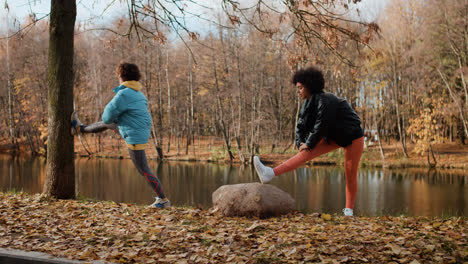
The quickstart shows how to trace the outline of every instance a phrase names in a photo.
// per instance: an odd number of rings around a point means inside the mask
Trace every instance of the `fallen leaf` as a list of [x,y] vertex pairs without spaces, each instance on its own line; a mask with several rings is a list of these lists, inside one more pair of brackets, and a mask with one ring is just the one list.
[[400,254],[402,250],[401,247],[400,247],[397,245],[392,244],[388,244],[384,247],[388,247],[391,248],[393,254],[398,255]]
[[431,252],[434,251],[435,247],[434,245],[428,245],[425,247],[427,251]]
[[329,214],[322,214],[321,217],[323,219],[329,221],[331,220],[331,215]]
[[250,227],[245,230],[248,232],[249,232],[262,227],[262,225],[256,222],[254,222]]

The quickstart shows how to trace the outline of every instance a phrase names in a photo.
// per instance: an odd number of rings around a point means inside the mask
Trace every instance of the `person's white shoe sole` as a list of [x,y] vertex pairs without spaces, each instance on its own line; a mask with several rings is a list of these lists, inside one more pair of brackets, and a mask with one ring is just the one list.
[[[342,210],[343,213],[345,217],[353,217],[354,215],[354,211],[351,209],[346,208]],[[346,210],[347,209],[349,210]]]
[[261,162],[260,161],[258,157],[259,156],[254,156],[254,167],[256,171],[258,177],[261,183],[264,184],[263,180],[259,172],[259,169],[257,164]]

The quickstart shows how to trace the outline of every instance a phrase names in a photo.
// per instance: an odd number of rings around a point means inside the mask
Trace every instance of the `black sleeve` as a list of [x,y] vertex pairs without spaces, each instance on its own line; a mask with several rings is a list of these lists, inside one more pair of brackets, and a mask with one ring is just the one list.
[[299,148],[301,143],[305,143],[306,138],[306,134],[305,130],[302,125],[303,124],[298,123],[296,127],[296,144],[297,148]]
[[330,103],[325,97],[321,97],[317,105],[317,114],[314,126],[311,133],[306,141],[307,146],[312,149],[316,146],[321,139],[327,135],[330,123],[335,118],[336,112],[336,105],[330,105]]
[[303,104],[300,110],[298,119],[295,132],[296,134],[296,144],[297,148],[299,148],[301,143],[305,143],[306,142],[306,138],[309,132],[307,128],[307,125],[305,119],[304,119],[308,111],[310,111],[310,105],[311,101],[309,100],[308,100],[303,103]]

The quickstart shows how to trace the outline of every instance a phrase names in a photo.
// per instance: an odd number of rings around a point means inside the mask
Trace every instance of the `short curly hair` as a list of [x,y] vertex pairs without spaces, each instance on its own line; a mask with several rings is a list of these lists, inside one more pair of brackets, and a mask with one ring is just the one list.
[[119,64],[116,70],[117,75],[124,81],[139,81],[141,77],[141,75],[138,66],[135,64],[129,63],[125,63],[125,62]]
[[323,91],[324,87],[324,77],[322,71],[317,68],[313,67],[307,67],[309,68],[301,69],[297,70],[294,74],[292,78],[292,82],[295,86],[298,82],[300,83],[311,93],[319,93]]

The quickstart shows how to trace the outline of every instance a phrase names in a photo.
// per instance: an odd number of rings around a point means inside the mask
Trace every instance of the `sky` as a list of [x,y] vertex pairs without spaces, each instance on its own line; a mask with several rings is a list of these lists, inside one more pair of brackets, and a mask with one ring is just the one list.
[[[124,0],[77,0],[77,23],[91,23],[95,25],[101,25],[106,23],[114,18],[126,13],[126,5]],[[15,18],[22,22],[29,14],[34,13],[38,19],[46,15],[50,12],[50,0],[0,0],[0,35],[6,34],[7,16],[7,11],[5,8],[5,2],[9,7],[9,20],[10,29],[18,26],[18,20],[15,24]],[[389,0],[363,0],[356,5],[362,17],[358,18],[368,22],[375,20],[377,15],[382,11]],[[197,19],[189,19],[188,24],[189,28],[199,31],[208,30],[206,23]],[[202,0],[202,4],[219,10],[219,4],[223,0]],[[191,7],[191,11],[199,14],[209,12],[208,10],[197,7]],[[240,0],[245,3],[253,0]],[[110,3],[114,3],[108,9],[107,7]]]
[[[35,14],[38,19],[46,15],[50,12],[50,0],[0,0],[0,17],[1,25],[0,29],[3,34],[4,32],[7,19],[7,11],[5,8],[5,1],[8,5],[10,11],[9,18],[10,29],[15,24],[14,18],[17,18],[21,22],[28,16],[33,13]],[[92,22],[96,24],[105,23],[111,18],[123,13],[126,9],[125,5],[122,4],[120,0],[114,1],[115,2],[111,8],[109,8],[103,13],[107,6],[111,1],[107,0],[103,1],[93,0],[77,0],[77,22],[83,22],[81,23]]]

